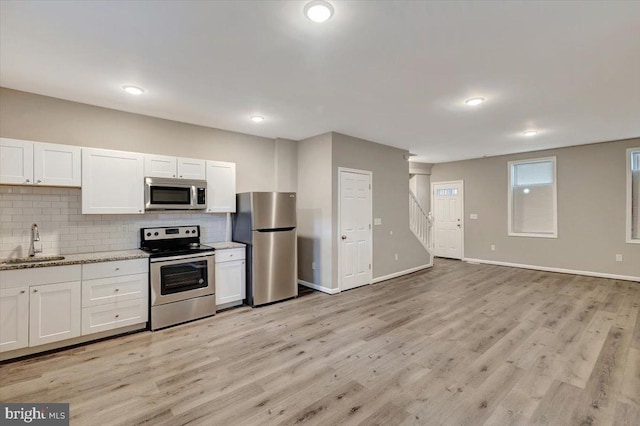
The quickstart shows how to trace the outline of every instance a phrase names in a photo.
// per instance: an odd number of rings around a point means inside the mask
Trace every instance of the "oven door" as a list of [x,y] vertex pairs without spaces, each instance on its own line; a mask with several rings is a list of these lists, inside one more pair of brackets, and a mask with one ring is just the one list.
[[179,256],[167,258],[152,258],[150,265],[151,305],[154,306],[184,300],[197,297],[215,294],[214,271],[214,253],[205,255]]

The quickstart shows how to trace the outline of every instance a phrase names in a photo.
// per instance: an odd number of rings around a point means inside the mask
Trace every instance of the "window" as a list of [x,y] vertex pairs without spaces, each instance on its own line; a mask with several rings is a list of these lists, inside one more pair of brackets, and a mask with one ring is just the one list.
[[627,165],[627,229],[626,234],[628,243],[633,243],[640,244],[640,148],[627,149],[627,157],[626,161]]
[[557,196],[556,173],[556,157],[508,162],[509,183],[508,206],[508,235],[515,236],[557,238]]
[[436,191],[436,195],[441,196],[453,196],[458,194],[458,189],[456,188],[452,188],[450,189],[437,189]]

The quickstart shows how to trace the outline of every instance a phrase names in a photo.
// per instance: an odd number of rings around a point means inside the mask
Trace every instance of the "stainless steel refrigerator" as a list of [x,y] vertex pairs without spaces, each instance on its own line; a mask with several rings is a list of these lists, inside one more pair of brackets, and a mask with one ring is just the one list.
[[237,194],[237,212],[234,218],[233,229],[233,240],[247,245],[247,292],[247,303],[252,306],[258,306],[298,296],[297,285],[297,242],[296,219],[296,194],[288,192],[249,192]]

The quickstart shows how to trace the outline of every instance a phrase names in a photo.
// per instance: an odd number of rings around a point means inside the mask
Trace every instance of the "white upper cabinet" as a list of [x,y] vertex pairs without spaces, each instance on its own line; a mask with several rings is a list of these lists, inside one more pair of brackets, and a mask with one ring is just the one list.
[[144,214],[144,154],[128,152],[88,148],[82,148],[82,214]]
[[149,154],[144,154],[144,173],[145,177],[175,178],[177,177],[177,157]]
[[206,161],[201,159],[179,158],[178,157],[177,162],[178,177],[183,179],[198,180],[205,180],[206,176]]
[[185,158],[179,158],[168,156],[149,154],[144,154],[144,165],[145,177],[174,178],[196,180],[205,180],[206,172],[206,164],[205,160]]
[[0,184],[33,184],[33,142],[13,139],[0,138]]
[[236,167],[235,163],[206,160],[207,196],[207,207],[206,212],[236,212]]
[[33,150],[34,154],[34,180],[36,184],[55,186],[68,186],[81,187],[81,148],[77,146],[71,146],[65,145],[35,142]]
[[77,187],[81,186],[81,147],[73,146],[0,138],[0,183],[9,184],[60,186],[70,186]]

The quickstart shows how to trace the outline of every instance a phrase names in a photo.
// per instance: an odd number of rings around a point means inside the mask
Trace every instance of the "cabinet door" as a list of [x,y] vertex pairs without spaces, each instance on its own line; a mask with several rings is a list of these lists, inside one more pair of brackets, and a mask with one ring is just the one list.
[[207,212],[236,212],[236,174],[235,176],[236,167],[235,163],[212,161],[206,161],[206,176],[208,185],[207,196]]
[[44,185],[81,187],[81,148],[76,146],[35,142],[33,159],[34,163],[34,183]]
[[30,304],[29,313],[30,319],[29,346],[36,346],[80,336],[81,324],[81,281],[35,286],[30,286]]
[[82,214],[144,214],[144,159],[142,154],[129,152],[87,148],[82,148]]
[[0,184],[29,184],[33,183],[33,142],[13,139],[0,138]]
[[145,177],[175,178],[177,177],[177,161],[176,157],[148,154],[144,154],[144,171]]
[[5,289],[0,290],[0,352],[8,351],[27,347],[29,343],[29,300],[28,287]]
[[218,305],[244,300],[246,296],[245,281],[246,283],[246,269],[244,260],[216,263],[215,268],[216,303]]
[[178,177],[183,179],[198,180],[205,180],[206,176],[206,160],[183,158],[178,158],[177,161]]

